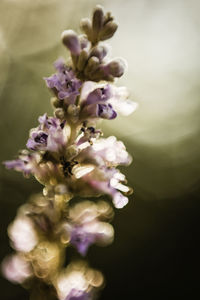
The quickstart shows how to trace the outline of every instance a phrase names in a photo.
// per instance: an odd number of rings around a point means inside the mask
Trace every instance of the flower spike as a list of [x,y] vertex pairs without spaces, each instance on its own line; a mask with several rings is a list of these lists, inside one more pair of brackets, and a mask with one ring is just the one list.
[[[28,140],[26,144],[27,149],[20,152],[17,159],[4,162],[6,167],[21,172],[26,176],[32,175],[43,187],[42,192],[36,195],[32,195],[28,201],[19,208],[15,220],[9,225],[8,230],[11,246],[16,252],[2,261],[2,270],[5,277],[14,283],[24,284],[31,289],[31,299],[43,299],[44,294],[48,299],[71,300],[89,300],[96,299],[100,290],[104,284],[104,278],[100,271],[92,269],[83,259],[71,262],[64,268],[65,252],[66,248],[71,246],[80,256],[85,257],[93,244],[104,246],[111,244],[114,237],[114,229],[110,223],[113,218],[115,208],[122,209],[128,202],[128,195],[132,194],[132,189],[128,186],[125,176],[117,167],[129,165],[132,160],[122,141],[118,141],[113,135],[104,139],[102,130],[98,128],[100,119],[114,120],[120,114],[127,116],[137,108],[137,104],[128,99],[129,95],[125,87],[118,87],[113,83],[115,79],[122,76],[126,68],[126,62],[120,58],[108,59],[108,46],[102,42],[112,37],[117,29],[117,25],[110,13],[104,13],[102,6],[97,6],[93,12],[92,19],[82,19],[81,28],[84,34],[78,35],[74,30],[66,30],[62,33],[61,38],[63,43],[69,51],[71,58],[66,61],[62,57],[55,61],[54,65],[56,72],[50,76],[44,78],[47,86],[53,95],[51,99],[54,115],[48,117],[46,113],[38,118],[39,124],[30,131]],[[79,197],[79,203],[70,200],[75,197]],[[97,202],[94,198],[99,198]]]

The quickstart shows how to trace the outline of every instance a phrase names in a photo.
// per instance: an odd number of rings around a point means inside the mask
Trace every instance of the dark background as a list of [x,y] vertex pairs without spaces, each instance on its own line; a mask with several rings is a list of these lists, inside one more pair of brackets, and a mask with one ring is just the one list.
[[[106,10],[112,10],[120,26],[118,32],[111,42],[113,55],[126,57],[129,67],[125,76],[119,81],[119,85],[126,85],[131,93],[131,98],[139,103],[139,109],[130,117],[119,117],[116,121],[104,122],[103,126],[105,135],[115,135],[125,143],[133,158],[133,164],[124,170],[130,185],[134,187],[134,193],[130,198],[129,204],[121,210],[116,210],[113,223],[115,230],[115,240],[113,244],[104,248],[92,246],[88,254],[88,259],[92,267],[101,269],[104,274],[107,284],[99,299],[152,299],[156,297],[163,299],[186,297],[190,299],[197,299],[200,293],[199,282],[199,213],[200,209],[199,194],[200,190],[199,155],[200,65],[199,59],[200,41],[199,1],[134,0],[130,1],[110,0],[97,2],[105,5]],[[64,29],[71,28],[77,30],[80,18],[89,16],[96,1],[66,0],[27,1],[23,0],[14,1],[0,0],[0,85],[1,161],[13,158],[19,149],[24,148],[28,135],[29,129],[36,126],[38,116],[46,112],[51,113],[49,101],[50,95],[44,84],[42,77],[50,75],[53,71],[52,62],[60,55],[66,56],[66,52],[60,41],[60,34]],[[11,251],[7,234],[7,226],[14,218],[18,207],[26,201],[31,194],[41,190],[41,186],[32,178],[27,180],[18,173],[6,170],[1,166],[0,184],[1,202],[1,234],[0,261]],[[0,299],[25,300],[29,298],[27,292],[19,286],[13,285],[0,276]]]

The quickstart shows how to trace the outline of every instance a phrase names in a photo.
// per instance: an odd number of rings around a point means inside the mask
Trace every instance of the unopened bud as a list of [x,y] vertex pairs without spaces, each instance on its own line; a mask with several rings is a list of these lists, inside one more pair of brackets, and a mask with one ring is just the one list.
[[70,104],[68,107],[67,111],[69,115],[73,116],[75,116],[73,117],[78,116],[80,108],[78,107],[74,104]]
[[81,50],[80,43],[78,37],[78,35],[72,30],[66,30],[62,33],[61,37],[64,44],[70,51],[73,55],[79,55],[79,54]]
[[65,115],[65,113],[63,109],[61,108],[57,108],[54,112],[55,116],[60,119],[63,119]]
[[84,34],[80,35],[79,34],[79,39],[80,45],[82,50],[83,49],[87,47],[88,47],[89,43],[89,42],[86,35]]
[[94,56],[92,56],[88,61],[88,63],[85,69],[85,73],[88,74],[92,72],[96,71],[99,66],[100,63],[98,58]]
[[82,71],[84,68],[88,58],[88,52],[86,50],[82,50],[79,56],[77,65],[77,69],[80,71]]
[[88,37],[89,40],[91,40],[92,34],[92,27],[90,19],[86,18],[85,18],[81,20],[80,26],[81,28],[85,33]]
[[106,23],[102,30],[100,31],[99,36],[99,40],[103,40],[101,41],[108,39],[112,37],[116,31],[118,27],[118,26],[115,22],[111,21],[107,22],[109,23]]
[[95,34],[98,34],[101,29],[102,29],[104,20],[104,13],[102,7],[99,5],[97,5],[95,9],[93,14],[92,27]]
[[95,47],[94,47],[91,52],[91,56],[93,56],[97,57],[101,62],[106,55],[107,55],[108,51],[108,50],[105,46],[99,45]]
[[111,75],[115,77],[121,77],[123,75],[126,68],[126,64],[124,60],[120,59],[116,59],[112,61],[105,66],[103,67],[104,71],[107,75]]

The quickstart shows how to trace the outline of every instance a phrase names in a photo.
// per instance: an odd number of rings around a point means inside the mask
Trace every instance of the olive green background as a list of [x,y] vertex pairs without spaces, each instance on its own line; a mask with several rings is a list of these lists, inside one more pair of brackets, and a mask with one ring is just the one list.
[[[133,158],[132,166],[123,169],[134,191],[129,203],[123,210],[117,210],[113,222],[116,234],[114,243],[106,248],[91,247],[88,256],[92,266],[101,269],[105,274],[107,285],[100,299],[144,299],[158,296],[162,299],[171,299],[175,296],[181,297],[186,294],[192,300],[196,292],[200,295],[199,286],[199,207],[200,153],[199,149],[200,77],[200,20],[199,16],[200,4],[199,0],[111,0],[107,1],[83,0],[0,0],[0,85],[1,161],[13,158],[19,149],[24,149],[29,129],[37,125],[37,118],[45,112],[52,113],[49,101],[50,95],[42,78],[53,73],[52,63],[59,56],[68,56],[67,52],[60,42],[60,33],[67,28],[78,30],[80,18],[89,16],[95,4],[103,4],[106,10],[111,10],[119,24],[119,28],[115,36],[110,42],[112,49],[112,55],[124,57],[128,63],[126,74],[118,81],[117,85],[126,85],[130,91],[131,98],[139,103],[139,109],[129,117],[120,117],[113,121],[104,121],[102,125],[106,136],[113,135],[124,141]],[[1,235],[0,260],[11,250],[5,229],[14,217],[17,209],[31,194],[40,191],[41,186],[32,179],[27,180],[18,173],[6,170],[2,165],[0,170],[1,212]],[[21,287],[13,285],[0,277],[0,299],[28,300],[28,294]]]

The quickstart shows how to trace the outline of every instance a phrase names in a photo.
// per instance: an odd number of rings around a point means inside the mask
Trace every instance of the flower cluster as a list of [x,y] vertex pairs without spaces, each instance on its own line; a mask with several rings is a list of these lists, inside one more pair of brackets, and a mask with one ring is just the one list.
[[[93,299],[104,281],[101,273],[89,267],[83,260],[70,263],[67,268],[63,269],[65,249],[70,246],[76,249],[79,254],[84,257],[92,244],[107,245],[113,241],[114,231],[110,222],[114,216],[113,207],[122,208],[128,203],[128,195],[133,191],[127,184],[125,176],[116,167],[131,164],[131,158],[122,142],[117,140],[114,136],[103,138],[103,133],[98,127],[98,120],[103,119],[113,120],[120,113],[126,116],[133,112],[138,105],[128,99],[128,93],[126,87],[117,87],[113,82],[116,77],[120,77],[124,73],[125,62],[121,59],[108,60],[108,47],[103,41],[110,38],[115,33],[117,26],[110,13],[104,14],[102,7],[97,6],[93,12],[92,21],[83,18],[81,25],[84,34],[78,35],[72,30],[63,31],[62,38],[63,42],[70,52],[70,58],[66,61],[60,58],[54,64],[57,73],[44,78],[47,86],[53,94],[51,101],[54,111],[54,116],[50,117],[45,114],[38,119],[39,125],[31,130],[26,145],[27,149],[20,152],[17,159],[5,162],[5,166],[9,169],[14,169],[21,172],[26,176],[33,175],[43,186],[43,193],[32,197],[19,210],[15,220],[8,228],[11,245],[17,252],[4,260],[2,266],[4,276],[13,282],[24,284],[35,292],[42,293],[47,286],[50,299],[70,300],[74,299],[85,300]],[[108,196],[106,200],[95,201],[93,197],[102,197],[103,194]],[[74,204],[71,199],[78,196],[79,202]],[[34,295],[35,299],[40,296]]]

